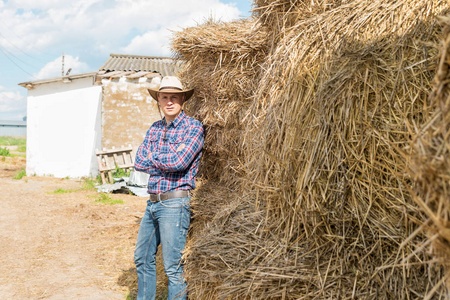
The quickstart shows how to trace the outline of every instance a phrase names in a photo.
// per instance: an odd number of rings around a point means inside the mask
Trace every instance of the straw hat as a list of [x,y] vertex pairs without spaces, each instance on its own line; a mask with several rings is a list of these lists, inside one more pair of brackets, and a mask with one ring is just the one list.
[[177,78],[179,77],[171,76],[166,76],[162,78],[161,83],[159,89],[149,88],[148,90],[151,96],[156,100],[158,99],[157,96],[159,92],[172,93],[185,93],[186,97],[185,101],[189,100],[189,99],[193,94],[194,93],[194,89],[190,89],[184,90],[181,81]]

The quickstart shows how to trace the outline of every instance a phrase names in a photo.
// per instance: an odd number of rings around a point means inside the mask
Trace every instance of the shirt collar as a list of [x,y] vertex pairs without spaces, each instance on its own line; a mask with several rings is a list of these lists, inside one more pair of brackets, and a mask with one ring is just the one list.
[[[172,125],[176,128],[180,123],[185,116],[185,114],[183,110],[182,110],[179,115],[175,118],[175,120],[171,122],[168,126]],[[164,122],[166,122],[165,116],[164,118]]]

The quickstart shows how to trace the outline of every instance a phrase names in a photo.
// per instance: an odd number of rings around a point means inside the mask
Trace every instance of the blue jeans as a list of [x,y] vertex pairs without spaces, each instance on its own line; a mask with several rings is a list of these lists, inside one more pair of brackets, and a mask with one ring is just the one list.
[[186,299],[187,286],[183,274],[183,266],[181,262],[182,252],[185,246],[187,233],[190,223],[191,216],[190,203],[190,197],[176,198],[154,203],[148,200],[145,213],[140,225],[135,252],[135,261],[138,279],[138,292],[137,299],[150,300],[155,299],[156,289],[156,271],[155,256],[157,252],[157,248],[160,243],[162,248],[163,263],[168,280],[168,299]]

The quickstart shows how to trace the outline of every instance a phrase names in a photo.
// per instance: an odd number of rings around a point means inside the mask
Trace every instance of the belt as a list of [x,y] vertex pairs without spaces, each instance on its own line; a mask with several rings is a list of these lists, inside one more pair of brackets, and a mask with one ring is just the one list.
[[177,190],[175,191],[171,191],[163,193],[157,194],[150,194],[150,196],[149,200],[154,203],[170,199],[176,198],[189,197],[189,191],[187,190]]

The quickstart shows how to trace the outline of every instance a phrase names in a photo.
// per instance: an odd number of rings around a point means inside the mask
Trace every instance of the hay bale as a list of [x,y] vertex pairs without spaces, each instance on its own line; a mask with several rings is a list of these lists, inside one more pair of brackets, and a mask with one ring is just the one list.
[[[200,188],[193,203],[197,216],[193,223],[192,237],[186,251],[186,271],[192,297],[196,299],[305,299],[309,298],[332,299],[400,299],[441,297],[445,295],[443,266],[424,251],[429,242],[423,232],[428,223],[409,192],[413,184],[408,168],[412,153],[410,142],[416,128],[421,128],[432,112],[427,100],[437,63],[439,31],[434,18],[448,7],[440,1],[359,1],[335,1],[332,8],[311,7],[315,3],[274,1],[275,8],[265,7],[261,18],[244,21],[239,26],[211,23],[181,32],[175,37],[174,48],[190,64],[184,76],[200,92],[190,105],[212,134],[207,137],[205,163],[200,167],[208,180]],[[299,10],[310,4],[312,14]],[[270,28],[271,17],[281,22]],[[235,77],[245,85],[236,85]]]
[[186,109],[191,115],[203,122],[206,133],[203,163],[208,168],[200,168],[201,174],[207,178],[229,178],[231,182],[236,176],[236,166],[241,155],[239,151],[242,133],[242,119],[252,100],[251,97],[256,89],[257,79],[260,73],[260,65],[267,55],[264,41],[265,33],[255,20],[250,19],[227,23],[208,21],[203,25],[187,29],[176,34],[173,40],[173,45],[180,57],[187,61],[185,72],[180,75],[188,84],[196,89],[194,100],[188,102]]
[[299,1],[279,0],[255,0],[254,2],[253,15],[257,17],[260,24],[266,28],[268,44],[272,49],[277,45],[280,39],[283,39],[285,32],[291,27],[304,20],[330,10],[334,9],[339,6],[351,2],[348,0],[303,0]]
[[433,83],[433,90],[431,96],[431,105],[430,110],[433,112],[421,128],[417,130],[413,140],[416,153],[414,154],[410,172],[415,181],[417,194],[413,195],[416,202],[424,212],[429,221],[426,229],[431,246],[429,248],[436,256],[439,261],[446,269],[447,276],[441,280],[446,280],[447,287],[450,291],[450,196],[450,137],[449,133],[450,125],[450,74],[449,70],[450,60],[450,16],[442,17],[441,21],[445,25],[443,37],[440,47],[441,49],[440,60]]
[[268,32],[278,33],[282,32],[283,28],[289,28],[299,21],[335,8],[341,5],[352,2],[348,0],[305,0],[298,1],[282,0],[255,0],[254,3],[253,14],[257,17],[259,22],[265,26],[269,27],[271,30]]

